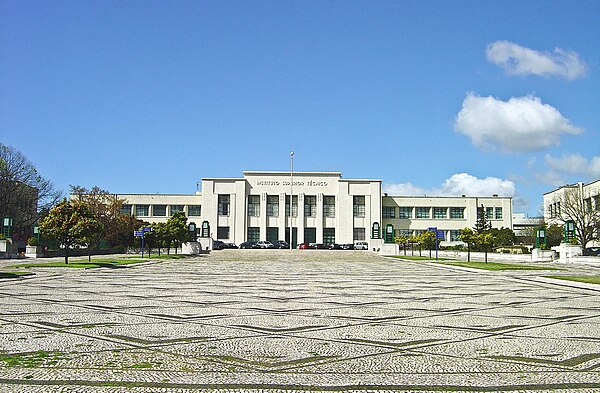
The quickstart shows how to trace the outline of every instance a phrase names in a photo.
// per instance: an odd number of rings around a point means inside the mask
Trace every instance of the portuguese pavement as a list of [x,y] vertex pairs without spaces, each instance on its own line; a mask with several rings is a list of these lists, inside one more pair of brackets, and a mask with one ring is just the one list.
[[440,392],[449,391],[534,391],[600,391],[600,286],[590,285],[579,287],[541,277],[553,274],[598,274],[600,269],[590,266],[561,266],[562,272],[540,271],[487,272],[452,268],[437,263],[386,258],[364,251],[318,251],[224,250],[201,256],[115,268],[88,269],[31,268],[35,275],[13,280],[0,280],[0,392],[189,392],[212,391],[235,392],[398,391]]

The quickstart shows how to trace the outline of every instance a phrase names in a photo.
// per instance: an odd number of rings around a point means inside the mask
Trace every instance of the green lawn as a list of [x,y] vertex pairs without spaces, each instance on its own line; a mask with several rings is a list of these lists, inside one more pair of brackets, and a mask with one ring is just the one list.
[[63,267],[70,268],[81,268],[85,269],[92,268],[99,268],[103,267],[108,268],[118,268],[124,265],[129,265],[139,263],[147,262],[147,259],[105,259],[100,258],[96,259],[92,258],[90,263],[86,258],[85,260],[79,259],[71,259],[67,265],[62,261],[55,261],[43,263],[35,263],[12,265],[11,268],[34,268],[38,267],[49,268]]
[[[405,255],[407,256],[401,255],[397,255],[399,256],[392,256],[392,257],[400,259],[411,260],[418,260],[416,261],[424,260],[428,260],[428,261],[432,260],[436,261],[435,256],[430,257],[428,256],[417,256]],[[441,261],[453,260],[454,259],[448,258],[441,258],[441,257],[437,259]]]
[[547,276],[545,277],[549,278],[572,281],[585,283],[596,284],[600,284],[600,276]]
[[[148,258],[146,251],[144,254],[144,259],[157,259],[161,260],[178,259],[183,259],[189,257],[189,255],[183,254],[167,254],[161,253],[161,255],[156,254],[152,253]],[[141,257],[140,255],[132,256],[134,255],[125,257],[125,259],[140,259]]]
[[468,268],[472,268],[491,271],[518,270],[561,270],[556,268],[536,266],[517,264],[504,263],[490,262],[464,262],[442,262],[446,265],[459,266]]
[[7,279],[18,278],[20,277],[34,275],[34,273],[28,272],[0,272],[0,279]]

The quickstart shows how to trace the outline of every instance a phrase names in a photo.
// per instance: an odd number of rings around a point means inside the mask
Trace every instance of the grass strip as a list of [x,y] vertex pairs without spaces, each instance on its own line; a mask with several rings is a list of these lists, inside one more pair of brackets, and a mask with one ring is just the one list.
[[148,260],[137,259],[139,260],[125,259],[92,259],[91,263],[86,260],[74,260],[66,264],[62,261],[57,261],[42,263],[37,263],[21,264],[9,266],[11,268],[36,268],[40,267],[45,268],[73,268],[77,269],[102,268],[118,268],[124,265],[129,265],[146,262]]
[[539,266],[535,266],[519,264],[504,263],[492,262],[486,262],[474,261],[470,262],[458,261],[456,262],[443,262],[444,265],[457,266],[477,269],[491,271],[521,270],[561,270],[556,268]]
[[[416,261],[425,260],[436,260],[436,258],[435,257],[421,256],[411,256],[408,255],[404,256],[391,256],[394,258],[409,260],[418,260]],[[449,258],[443,258],[439,257],[437,260],[447,261],[449,260],[453,260],[455,259]]]
[[35,275],[35,273],[29,272],[0,272],[0,279],[12,279],[27,276]]
[[546,276],[544,277],[563,280],[578,282],[593,284],[600,284],[600,276]]

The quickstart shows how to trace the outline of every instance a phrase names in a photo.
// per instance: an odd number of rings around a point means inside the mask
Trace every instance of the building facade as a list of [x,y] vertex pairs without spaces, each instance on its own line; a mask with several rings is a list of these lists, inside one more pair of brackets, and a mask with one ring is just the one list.
[[590,210],[596,209],[600,209],[600,179],[590,183],[580,183],[562,186],[543,195],[544,217],[545,221],[549,224],[563,224],[562,216],[563,204],[564,204],[568,194],[573,194],[582,199]]
[[148,222],[165,222],[174,212],[181,211],[197,226],[198,235],[237,244],[247,241],[270,240],[290,240],[290,226],[293,244],[305,243],[353,243],[357,241],[381,242],[385,230],[391,228],[394,237],[416,235],[434,226],[444,233],[443,245],[459,244],[459,231],[465,227],[474,228],[477,218],[477,210],[482,208],[494,228],[512,228],[512,197],[479,197],[382,196],[381,180],[367,179],[344,179],[340,172],[297,172],[291,178],[289,172],[245,171],[242,178],[203,178],[201,191],[193,195],[135,194],[122,194],[117,197],[125,200],[123,212]]

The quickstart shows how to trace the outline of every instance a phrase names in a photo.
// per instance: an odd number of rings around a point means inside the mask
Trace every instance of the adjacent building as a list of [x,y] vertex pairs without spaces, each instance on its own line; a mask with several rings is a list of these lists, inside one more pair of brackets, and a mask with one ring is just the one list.
[[475,226],[478,210],[483,211],[494,228],[512,228],[512,198],[499,196],[479,197],[392,196],[382,195],[380,179],[343,179],[341,172],[298,172],[290,176],[290,172],[246,171],[241,178],[203,178],[201,191],[190,195],[138,194],[122,194],[117,196],[125,201],[123,213],[133,215],[144,221],[153,222],[166,221],[174,212],[183,211],[191,222],[196,224],[198,235],[238,244],[245,241],[272,240],[290,240],[290,227],[292,244],[306,243],[352,243],[358,241],[380,241],[389,230],[394,236],[415,235],[434,227],[444,235],[443,245],[460,244],[459,233],[462,228]]
[[568,194],[573,194],[582,199],[589,209],[600,209],[600,179],[586,184],[581,182],[579,183],[562,186],[543,195],[544,217],[545,221],[549,224],[563,224],[562,218],[562,209]]

